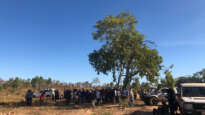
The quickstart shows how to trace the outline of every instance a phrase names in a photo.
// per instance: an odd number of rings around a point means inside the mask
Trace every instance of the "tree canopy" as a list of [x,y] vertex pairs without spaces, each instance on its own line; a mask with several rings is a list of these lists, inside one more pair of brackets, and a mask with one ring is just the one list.
[[116,16],[112,15],[106,16],[103,20],[99,20],[94,27],[97,30],[93,32],[93,39],[101,41],[103,45],[100,49],[96,50],[89,54],[89,60],[90,64],[94,67],[95,71],[99,74],[101,73],[107,75],[111,73],[113,77],[113,80],[118,88],[122,78],[125,75],[123,83],[124,88],[130,86],[131,81],[134,76],[138,76],[142,77],[146,76],[147,79],[151,81],[154,80],[154,77],[159,75],[159,70],[161,69],[162,57],[159,55],[157,50],[148,46],[150,42],[144,39],[145,35],[136,30],[136,25],[138,22],[134,16],[129,13],[123,12]]
[[171,70],[173,67],[173,65],[172,65],[167,69],[166,69],[164,73],[165,75],[165,80],[162,79],[161,82],[162,84],[165,83],[165,86],[169,88],[172,88],[172,90],[175,86],[176,85],[175,80],[172,75],[171,72],[170,68]]

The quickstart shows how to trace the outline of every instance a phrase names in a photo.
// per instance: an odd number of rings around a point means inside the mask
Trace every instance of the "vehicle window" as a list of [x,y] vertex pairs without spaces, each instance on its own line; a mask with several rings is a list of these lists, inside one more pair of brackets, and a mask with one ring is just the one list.
[[183,87],[182,90],[183,95],[182,93],[182,95],[185,97],[205,97],[205,87]]
[[168,89],[162,89],[161,92],[164,93],[168,93]]

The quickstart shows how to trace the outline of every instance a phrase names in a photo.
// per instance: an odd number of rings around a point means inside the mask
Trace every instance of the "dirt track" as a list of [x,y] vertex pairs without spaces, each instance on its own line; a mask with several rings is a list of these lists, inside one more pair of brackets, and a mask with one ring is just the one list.
[[133,107],[122,108],[122,107],[116,104],[116,105],[107,104],[105,105],[98,106],[95,108],[93,108],[89,105],[91,104],[77,105],[66,105],[68,106],[57,104],[59,105],[52,105],[34,106],[29,107],[25,106],[11,107],[3,105],[0,106],[0,112],[7,114],[10,112],[10,115],[152,115],[153,106],[146,106],[141,100],[137,100],[135,103],[135,106]]

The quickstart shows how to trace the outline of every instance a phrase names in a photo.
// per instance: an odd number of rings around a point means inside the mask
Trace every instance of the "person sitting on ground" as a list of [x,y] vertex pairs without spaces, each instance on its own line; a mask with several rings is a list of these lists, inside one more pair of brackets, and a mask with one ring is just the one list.
[[27,106],[28,105],[32,105],[32,102],[33,92],[29,89],[26,94],[25,97]]

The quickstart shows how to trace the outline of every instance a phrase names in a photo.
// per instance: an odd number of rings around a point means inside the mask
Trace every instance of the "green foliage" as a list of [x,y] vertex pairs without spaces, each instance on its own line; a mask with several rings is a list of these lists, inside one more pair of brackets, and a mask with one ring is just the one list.
[[167,87],[167,83],[166,79],[163,79],[163,78],[159,81],[162,83],[160,83],[158,88],[161,89],[159,88]]
[[125,76],[124,83],[124,87],[128,87],[130,84],[133,77],[137,75],[142,76],[140,77],[146,76],[148,80],[153,81],[154,77],[159,75],[159,70],[161,69],[162,57],[158,55],[158,50],[150,48],[147,44],[148,42],[144,40],[144,35],[139,33],[136,29],[135,25],[137,24],[137,19],[129,13],[125,13],[123,12],[116,16],[112,15],[107,16],[102,20],[98,21],[94,27],[97,30],[93,34],[93,39],[96,40],[103,41],[104,44],[102,46],[99,50],[95,50],[89,54],[89,61],[91,65],[95,68],[95,70],[98,74],[101,73],[107,75],[111,72],[113,76],[113,80],[118,87],[122,76]]
[[12,87],[15,89],[19,88],[21,83],[21,82],[20,78],[16,77],[13,81],[12,83]]
[[40,89],[45,87],[49,87],[50,84],[52,84],[52,79],[51,78],[45,79],[41,76],[37,76],[33,78],[32,77],[31,84],[33,88],[37,88]]
[[192,77],[202,81],[203,82],[205,82],[205,69],[202,69],[201,71],[194,73]]
[[135,78],[134,83],[133,81],[131,88],[132,86],[133,91],[135,94],[139,91],[140,87],[140,85],[139,78]]
[[[172,90],[175,86],[175,81],[172,75],[170,70],[173,66],[174,65],[170,66],[170,69],[165,70],[164,74],[165,74],[166,81],[166,85],[168,88],[172,88]],[[164,81],[163,80],[163,82],[164,82]]]
[[148,89],[150,86],[151,85],[147,82],[142,82],[140,86],[142,89]]
[[205,81],[205,69],[200,70],[202,71],[197,72],[192,75],[181,76],[176,79],[176,86],[178,86],[182,83],[204,83]]

